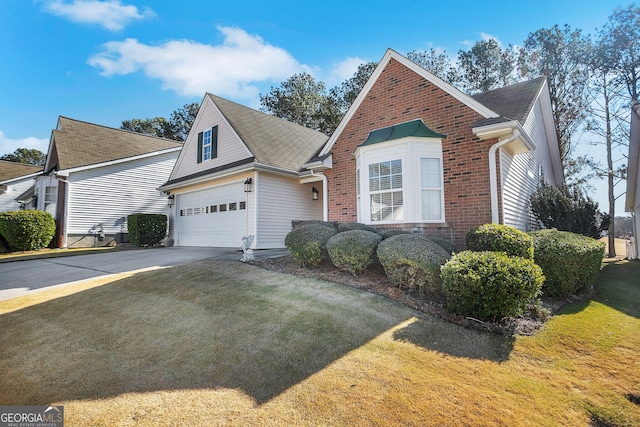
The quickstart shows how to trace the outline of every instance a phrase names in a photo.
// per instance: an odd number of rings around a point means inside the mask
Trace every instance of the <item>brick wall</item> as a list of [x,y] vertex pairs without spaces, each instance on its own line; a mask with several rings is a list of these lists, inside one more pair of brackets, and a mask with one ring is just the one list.
[[452,239],[458,248],[464,247],[464,235],[471,228],[491,221],[488,150],[496,140],[480,141],[470,130],[482,116],[444,91],[392,58],[337,140],[332,149],[333,168],[325,171],[328,178],[328,205],[330,221],[349,222],[357,220],[356,201],[356,168],[353,154],[357,146],[365,141],[370,131],[420,118],[432,130],[447,135],[443,142],[443,154],[445,205],[445,225],[410,224],[389,226]]

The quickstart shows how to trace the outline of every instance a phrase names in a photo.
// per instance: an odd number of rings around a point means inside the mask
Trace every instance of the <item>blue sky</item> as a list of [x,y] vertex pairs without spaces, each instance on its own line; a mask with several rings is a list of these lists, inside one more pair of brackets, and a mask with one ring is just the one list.
[[[305,71],[332,87],[352,76],[360,62],[379,60],[388,47],[402,53],[430,48],[445,49],[451,56],[479,40],[492,37],[504,45],[520,45],[536,29],[566,24],[590,34],[603,25],[616,6],[627,6],[629,2],[597,0],[477,1],[468,0],[326,1],[319,2],[289,1],[263,1],[39,0],[0,0],[0,155],[13,152],[18,147],[33,148],[46,152],[50,135],[59,115],[117,128],[124,119],[166,116],[189,102],[199,102],[207,91],[255,108],[259,108],[259,96],[294,74]],[[606,211],[606,194],[599,187],[595,198]],[[597,157],[605,157],[598,149],[584,147]]]

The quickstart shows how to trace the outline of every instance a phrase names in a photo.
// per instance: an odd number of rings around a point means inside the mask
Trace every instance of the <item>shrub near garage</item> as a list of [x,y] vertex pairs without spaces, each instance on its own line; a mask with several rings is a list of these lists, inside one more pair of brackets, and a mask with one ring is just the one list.
[[539,294],[544,280],[542,269],[531,260],[520,257],[511,257],[502,252],[481,251],[483,252],[464,251],[457,254],[442,267],[442,287],[446,297],[448,309],[458,314],[468,315],[485,320],[494,320],[518,315],[525,310],[529,302],[533,301]]
[[380,242],[377,249],[377,255],[389,279],[397,286],[401,288],[406,287],[410,289],[415,289],[423,293],[441,294],[440,268],[450,257],[449,253],[444,249],[424,236],[415,234],[398,234]]
[[546,278],[543,288],[545,296],[558,297],[569,296],[582,288],[593,284],[600,270],[605,250],[605,243],[579,234],[551,229],[530,232],[534,242],[535,252],[535,261],[542,269]]
[[532,237],[521,231],[513,227],[500,224],[484,224],[469,231],[466,236],[466,243],[467,249],[474,251],[485,251],[504,252],[508,255],[521,257],[529,259],[533,259],[534,253],[533,241]]
[[376,233],[365,230],[352,230],[339,233],[331,237],[327,242],[327,248],[329,256],[333,264],[338,268],[349,272],[355,275],[361,272],[371,265],[375,261],[376,248],[382,237]]
[[128,230],[131,242],[136,246],[152,246],[159,245],[166,236],[167,224],[167,216],[162,214],[151,214],[137,213],[135,214],[128,215],[127,220]]
[[36,210],[27,210],[23,211],[10,211],[0,213],[0,234],[6,243],[10,251],[25,251],[42,249],[50,243],[55,233],[55,221],[51,214],[47,212]]
[[285,245],[295,260],[305,266],[317,266],[324,260],[328,258],[328,253],[326,247],[327,241],[333,236],[338,233],[334,226],[330,227],[325,224],[312,223],[295,227],[285,238]]

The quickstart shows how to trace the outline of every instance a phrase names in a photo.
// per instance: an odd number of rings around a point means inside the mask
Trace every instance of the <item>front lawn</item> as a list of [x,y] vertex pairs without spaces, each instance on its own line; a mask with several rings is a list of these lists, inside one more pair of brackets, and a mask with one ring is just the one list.
[[511,338],[456,326],[377,295],[332,283],[269,271],[236,262],[206,260],[182,266],[146,272],[108,282],[88,282],[68,295],[44,292],[34,297],[0,302],[0,392],[0,405],[64,404],[66,425],[433,425],[586,426],[593,420],[620,426],[640,425],[640,407],[634,402],[640,394],[640,283],[640,262],[610,262],[599,277],[597,300],[569,306],[533,336]]

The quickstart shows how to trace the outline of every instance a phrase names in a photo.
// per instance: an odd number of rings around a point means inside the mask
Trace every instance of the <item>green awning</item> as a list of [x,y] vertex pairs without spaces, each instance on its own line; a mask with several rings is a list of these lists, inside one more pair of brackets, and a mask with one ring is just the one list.
[[435,132],[426,126],[420,118],[412,121],[380,129],[370,132],[368,137],[364,143],[359,146],[365,146],[397,139],[408,137],[439,138],[446,138],[446,135]]

